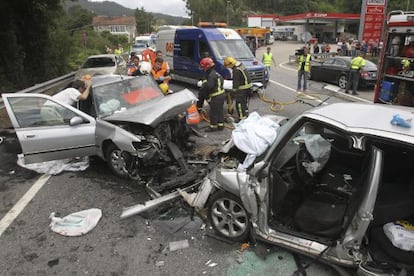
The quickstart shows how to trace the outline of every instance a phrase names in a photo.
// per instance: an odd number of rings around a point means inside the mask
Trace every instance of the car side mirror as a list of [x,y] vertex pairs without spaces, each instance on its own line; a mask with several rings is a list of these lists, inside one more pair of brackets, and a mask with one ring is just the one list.
[[75,116],[71,118],[69,124],[70,126],[74,126],[82,124],[84,121],[82,117],[78,116]]

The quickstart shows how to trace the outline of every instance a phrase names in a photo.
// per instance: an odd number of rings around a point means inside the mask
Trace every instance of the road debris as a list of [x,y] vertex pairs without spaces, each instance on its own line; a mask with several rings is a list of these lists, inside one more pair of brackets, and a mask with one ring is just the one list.
[[66,216],[62,218],[55,216],[55,212],[52,212],[49,217],[52,220],[49,226],[52,231],[65,236],[80,236],[85,234],[92,230],[97,224],[102,216],[102,210],[95,208],[90,209],[77,212],[73,213]]
[[169,244],[169,248],[171,252],[187,248],[189,247],[189,244],[188,239],[185,239],[185,240],[170,242]]

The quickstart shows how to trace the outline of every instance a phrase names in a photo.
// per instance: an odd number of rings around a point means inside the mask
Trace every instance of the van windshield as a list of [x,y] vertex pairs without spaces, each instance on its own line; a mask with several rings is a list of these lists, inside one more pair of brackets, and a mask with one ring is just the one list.
[[236,59],[250,59],[254,58],[253,54],[252,53],[246,44],[243,40],[222,40],[218,41],[211,41],[211,46],[213,51],[215,55],[218,59],[223,59],[228,56],[232,56]]

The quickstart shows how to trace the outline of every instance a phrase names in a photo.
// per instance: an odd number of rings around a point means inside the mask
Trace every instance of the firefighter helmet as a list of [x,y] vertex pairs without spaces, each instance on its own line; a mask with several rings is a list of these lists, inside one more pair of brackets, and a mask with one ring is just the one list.
[[169,90],[169,88],[168,84],[164,83],[160,83],[162,84],[159,84],[159,86],[164,95],[168,94]]
[[211,58],[207,57],[205,58],[203,58],[200,62],[200,66],[203,70],[207,70],[214,66],[215,65],[213,60]]
[[228,57],[226,57],[224,61],[224,66],[227,67],[233,68],[236,64],[237,63],[236,59],[230,56]]

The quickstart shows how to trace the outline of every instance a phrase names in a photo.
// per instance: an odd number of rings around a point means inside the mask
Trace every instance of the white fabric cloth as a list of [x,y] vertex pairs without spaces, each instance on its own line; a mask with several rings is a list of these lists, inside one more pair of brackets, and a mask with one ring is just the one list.
[[95,208],[90,209],[77,212],[73,213],[66,216],[62,218],[55,216],[55,213],[51,213],[49,217],[51,220],[50,227],[52,231],[65,236],[80,236],[85,234],[92,230],[97,224],[102,216],[102,210]]
[[223,87],[225,90],[229,90],[233,89],[233,80],[224,80],[223,85]]
[[385,235],[387,236],[394,246],[402,250],[414,252],[414,230],[411,230],[398,223],[391,222],[384,225],[383,228]]
[[247,155],[243,163],[239,167],[239,169],[245,169],[249,167],[254,161],[256,157],[260,155],[273,143],[277,136],[277,130],[280,126],[279,124],[265,117],[261,117],[257,112],[252,112],[247,118],[238,123],[236,127],[232,133],[232,138],[235,144],[239,149],[247,154]]
[[77,89],[71,87],[66,89],[65,89],[53,96],[52,97],[53,99],[65,104],[72,105],[78,101],[81,94]]
[[22,167],[31,170],[35,171],[38,173],[53,175],[57,175],[63,171],[82,171],[86,170],[89,166],[89,157],[84,157],[80,159],[69,159],[55,160],[36,163],[29,164],[25,164],[23,156],[19,154],[18,157],[17,164]]

